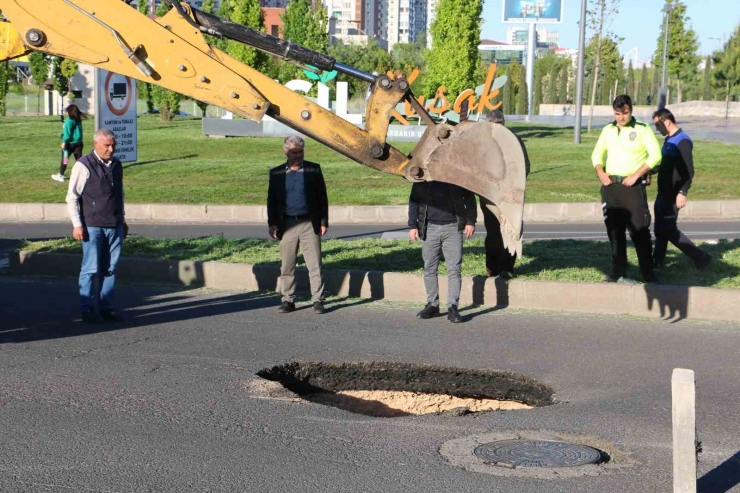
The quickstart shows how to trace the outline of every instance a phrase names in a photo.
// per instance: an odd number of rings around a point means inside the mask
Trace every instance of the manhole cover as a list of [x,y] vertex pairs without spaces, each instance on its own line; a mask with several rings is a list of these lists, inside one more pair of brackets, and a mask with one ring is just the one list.
[[544,440],[504,440],[480,445],[474,450],[474,454],[495,465],[514,467],[573,467],[596,463],[601,459],[601,452],[591,447],[563,442]]

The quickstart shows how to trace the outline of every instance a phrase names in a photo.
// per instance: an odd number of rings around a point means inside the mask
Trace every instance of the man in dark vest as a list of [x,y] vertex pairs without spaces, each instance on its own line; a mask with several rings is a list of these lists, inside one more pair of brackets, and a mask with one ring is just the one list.
[[409,236],[412,241],[422,239],[422,255],[424,262],[424,283],[427,296],[427,304],[416,316],[422,319],[428,319],[440,315],[439,301],[438,268],[440,257],[444,255],[448,273],[447,319],[455,324],[463,321],[458,309],[458,304],[461,291],[461,271],[463,248],[463,236],[470,239],[474,233],[477,214],[475,195],[471,192],[458,186],[442,182],[431,182],[416,182],[412,186],[409,202],[408,216]]
[[120,161],[113,157],[115,150],[115,138],[111,130],[101,129],[94,133],[93,151],[76,162],[72,169],[66,201],[73,228],[73,239],[82,241],[83,256],[79,282],[82,321],[90,323],[121,320],[113,310],[113,300],[116,268],[124,239],[128,230],[124,217],[123,169]]
[[298,249],[301,249],[308,271],[314,312],[320,314],[324,313],[324,285],[321,254],[321,238],[328,230],[328,200],[325,182],[319,165],[308,161],[304,161],[304,140],[298,136],[289,136],[284,140],[283,149],[288,161],[270,170],[267,210],[269,233],[270,237],[280,240],[282,304],[278,310],[282,313],[288,313],[295,310],[295,271]]

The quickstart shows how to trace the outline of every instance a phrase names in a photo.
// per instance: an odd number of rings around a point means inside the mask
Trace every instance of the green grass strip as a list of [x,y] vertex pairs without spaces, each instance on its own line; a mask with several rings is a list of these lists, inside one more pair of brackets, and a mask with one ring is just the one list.
[[[612,269],[608,242],[568,240],[544,240],[524,243],[523,257],[517,263],[516,271],[518,279],[578,282],[601,282]],[[270,265],[280,265],[278,246],[276,241],[257,239],[229,239],[219,235],[193,239],[180,239],[154,240],[132,236],[124,242],[124,256],[175,260],[208,261]],[[324,266],[328,269],[350,269],[421,273],[423,268],[420,244],[401,239],[394,240],[362,239],[357,241],[327,240],[322,243]],[[659,273],[662,284],[740,289],[740,241],[722,240],[715,244],[704,243],[701,247],[715,258],[707,270],[697,271],[690,260],[670,245],[664,268]],[[463,276],[485,275],[485,257],[483,239],[465,240],[463,264]],[[25,242],[19,249],[38,252],[81,253],[81,244],[70,238],[38,242]],[[639,272],[634,248],[629,245],[628,254],[630,265],[628,275],[639,280]],[[446,274],[446,266],[440,265],[440,274]]]
[[[125,164],[126,200],[131,203],[224,204],[266,204],[269,169],[284,162],[281,138],[237,138],[215,139],[202,136],[201,120],[196,118],[177,118],[169,123],[163,123],[155,116],[143,116],[138,119],[139,161]],[[62,125],[58,117],[0,117],[0,202],[23,202],[63,203],[67,186],[50,179],[51,174],[58,172],[60,153],[59,145]],[[581,145],[573,144],[572,129],[513,122],[510,126],[525,142],[533,165],[527,184],[526,202],[530,203],[543,202],[599,202],[600,186],[592,167],[590,157],[599,134],[598,130],[584,134]],[[331,205],[407,205],[411,184],[403,178],[379,172],[351,161],[325,146],[308,140],[305,159],[322,164]],[[740,176],[737,172],[736,156],[740,155],[740,146],[697,140],[694,151],[696,174],[690,193],[690,200],[720,200],[740,198]],[[85,152],[92,150],[93,121],[89,119],[84,122]],[[401,151],[410,152],[414,143],[394,143]],[[651,201],[657,186],[652,186],[648,188]]]

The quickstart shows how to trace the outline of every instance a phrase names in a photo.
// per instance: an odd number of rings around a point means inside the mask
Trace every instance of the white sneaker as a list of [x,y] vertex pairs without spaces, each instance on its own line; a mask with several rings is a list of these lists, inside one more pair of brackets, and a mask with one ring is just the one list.
[[55,174],[51,175],[51,177],[52,179],[59,182],[63,182],[65,181],[65,177],[62,175],[58,174]]

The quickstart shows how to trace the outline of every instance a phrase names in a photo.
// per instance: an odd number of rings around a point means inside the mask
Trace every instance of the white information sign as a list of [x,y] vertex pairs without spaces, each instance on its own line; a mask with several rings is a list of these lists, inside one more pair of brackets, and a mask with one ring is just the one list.
[[137,93],[136,80],[125,76],[100,69],[96,69],[95,86],[96,99],[95,110],[95,125],[96,129],[104,128],[112,131],[116,138],[116,144],[115,157],[122,162],[132,162],[137,160]]

